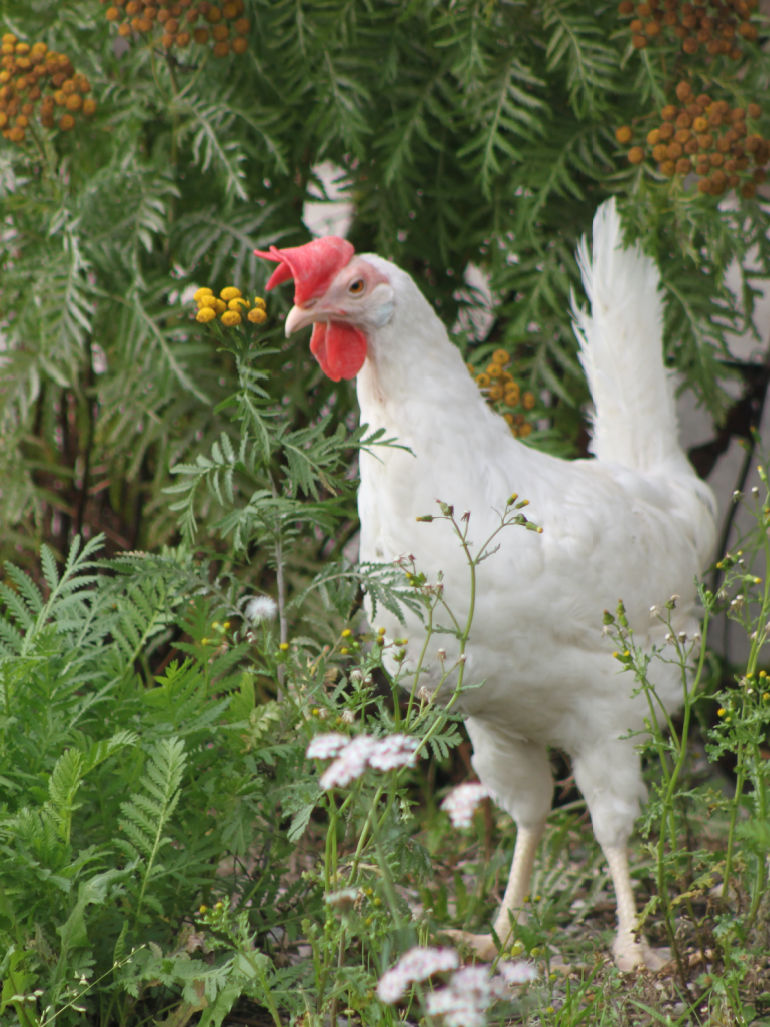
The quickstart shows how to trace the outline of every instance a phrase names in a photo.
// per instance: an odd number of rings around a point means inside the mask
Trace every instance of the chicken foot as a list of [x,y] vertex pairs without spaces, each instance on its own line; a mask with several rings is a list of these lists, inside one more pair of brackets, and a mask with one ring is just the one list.
[[[510,943],[515,925],[523,916],[523,907],[529,888],[537,848],[545,826],[544,822],[534,828],[519,827],[517,834],[510,874],[500,908],[495,918],[492,933],[478,934],[462,930],[450,930],[443,933],[472,952],[478,959],[491,962]],[[667,949],[653,949],[643,938],[638,940],[636,929],[637,912],[629,868],[627,849],[623,846],[605,846],[603,850],[616,896],[618,925],[612,951],[616,965],[623,972],[644,968],[655,971],[665,965],[671,957]]]
[[511,942],[514,926],[523,918],[523,907],[529,889],[536,851],[545,826],[545,820],[535,827],[529,828],[520,826],[517,831],[515,846],[509,877],[500,908],[495,918],[492,934],[478,934],[461,930],[448,930],[443,933],[470,950],[482,961],[491,961],[495,959],[499,950],[503,949]]

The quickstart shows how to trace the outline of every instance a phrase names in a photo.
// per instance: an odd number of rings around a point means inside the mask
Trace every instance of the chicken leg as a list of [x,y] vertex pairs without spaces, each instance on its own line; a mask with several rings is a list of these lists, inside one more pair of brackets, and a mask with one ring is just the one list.
[[471,950],[480,959],[490,961],[497,957],[498,949],[503,949],[511,942],[514,924],[522,919],[524,902],[529,890],[536,851],[545,826],[545,821],[530,829],[521,825],[518,829],[509,877],[500,908],[495,918],[492,934],[476,934],[460,930],[446,931],[447,935]]
[[668,962],[670,955],[667,949],[654,949],[643,939],[637,939],[636,932],[637,909],[630,876],[627,849],[623,846],[608,846],[602,847],[616,894],[617,912],[617,931],[612,950],[616,965],[622,971],[626,972],[641,967],[645,967],[651,970],[658,970]]

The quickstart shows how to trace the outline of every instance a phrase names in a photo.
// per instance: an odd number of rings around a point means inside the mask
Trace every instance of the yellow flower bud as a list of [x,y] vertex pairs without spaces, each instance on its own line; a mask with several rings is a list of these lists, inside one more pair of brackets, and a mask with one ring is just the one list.
[[265,300],[260,296],[255,296],[253,301],[255,306],[260,307],[264,309],[266,306]]
[[196,315],[196,321],[205,324],[215,319],[216,314],[213,308],[208,306],[203,306],[198,311]]
[[258,306],[255,306],[249,310],[246,316],[251,323],[259,324],[264,323],[267,319],[267,315],[264,309]]
[[235,326],[241,323],[242,319],[240,314],[235,310],[225,310],[220,317],[223,324],[229,327],[231,326]]
[[226,302],[234,298],[242,296],[241,290],[233,286],[224,287],[220,292],[220,298]]
[[221,299],[216,297],[212,297],[214,301],[214,308],[217,314],[223,313],[227,308],[226,303]]
[[216,312],[217,300],[210,291],[205,293],[196,299],[199,308],[211,308]]
[[518,385],[514,383],[510,383],[505,387],[504,398],[506,404],[512,407],[518,404],[520,397],[520,390]]
[[200,287],[193,295],[193,300],[197,303],[199,303],[203,296],[212,295],[213,292],[211,288],[207,287]]
[[241,309],[248,308],[249,304],[247,300],[242,297],[233,297],[227,301],[227,305],[228,309],[233,310],[240,311]]

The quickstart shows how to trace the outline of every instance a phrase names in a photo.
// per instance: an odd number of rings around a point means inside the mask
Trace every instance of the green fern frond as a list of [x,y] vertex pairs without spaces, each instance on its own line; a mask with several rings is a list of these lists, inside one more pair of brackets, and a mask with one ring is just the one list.
[[49,799],[50,803],[49,808],[60,835],[65,844],[69,844],[71,828],[72,817],[79,804],[75,800],[84,775],[84,763],[83,754],[75,748],[70,748],[61,755],[54,765],[48,784]]
[[227,102],[213,102],[188,94],[179,97],[175,105],[175,112],[182,120],[183,134],[189,134],[192,158],[203,174],[211,169],[221,176],[227,196],[242,201],[248,200],[246,167],[247,156],[234,129],[235,118]]
[[139,878],[134,918],[138,921],[143,905],[149,899],[148,890],[152,878],[163,871],[158,861],[161,850],[171,842],[166,833],[179,800],[181,785],[187,761],[184,742],[174,737],[157,739],[147,755],[141,789],[121,804],[119,822],[123,837],[115,842],[136,868]]
[[547,108],[542,94],[545,82],[513,54],[504,54],[495,67],[490,68],[490,75],[469,98],[474,124],[472,136],[459,152],[460,158],[470,158],[477,167],[482,191],[487,196],[491,195],[492,181],[512,164],[525,160],[525,145],[543,133],[545,129],[542,118]]
[[545,53],[547,71],[564,74],[571,106],[580,116],[595,113],[598,105],[603,106],[607,92],[617,89],[618,58],[616,47],[607,41],[606,30],[582,5],[551,1],[543,6],[543,27],[549,34]]
[[[189,659],[182,662],[172,661],[164,673],[155,678],[155,687],[147,689],[143,695],[143,703],[150,712],[150,720],[167,725],[188,738],[192,735],[204,736],[213,733],[230,701],[228,697],[211,699],[209,678],[200,664]],[[217,679],[225,670],[220,661],[215,661],[217,665],[210,668],[212,678]],[[219,679],[217,687],[218,692],[226,691],[226,685]]]

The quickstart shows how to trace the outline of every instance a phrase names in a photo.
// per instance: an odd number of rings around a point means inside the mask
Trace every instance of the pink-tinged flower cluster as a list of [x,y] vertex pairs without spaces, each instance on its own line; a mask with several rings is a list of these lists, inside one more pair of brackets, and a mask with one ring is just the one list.
[[380,738],[365,734],[351,738],[339,733],[317,735],[310,743],[306,752],[307,758],[328,759],[334,760],[318,780],[322,789],[327,790],[336,787],[344,787],[363,774],[367,767],[382,771],[415,766],[417,741],[409,736],[397,734]]
[[470,826],[474,811],[480,802],[491,795],[490,791],[482,783],[466,783],[457,787],[450,792],[441,804],[441,808],[447,812],[454,827],[459,828],[466,828]]
[[464,967],[453,973],[447,985],[428,994],[426,998],[426,1010],[430,1016],[441,1017],[444,1027],[485,1027],[487,1010],[495,1001],[509,998],[511,986],[533,980],[536,975],[535,969],[526,963],[499,963],[496,974],[490,974],[489,969],[483,966]]
[[458,969],[459,957],[453,949],[443,948],[414,947],[406,952],[391,969],[380,978],[377,989],[378,998],[384,1003],[393,1004],[403,998],[412,983],[424,981],[434,974]]
[[485,966],[459,967],[459,957],[453,949],[416,947],[406,952],[395,965],[380,978],[377,989],[377,996],[383,1003],[394,1004],[403,999],[412,984],[422,982],[439,973],[451,973],[448,984],[430,992],[426,998],[426,1010],[430,1016],[441,1017],[444,1027],[483,1027],[486,1023],[486,1012],[495,1001],[510,997],[512,987],[532,981],[536,976],[536,971],[530,964],[523,962],[500,962],[494,974]]

